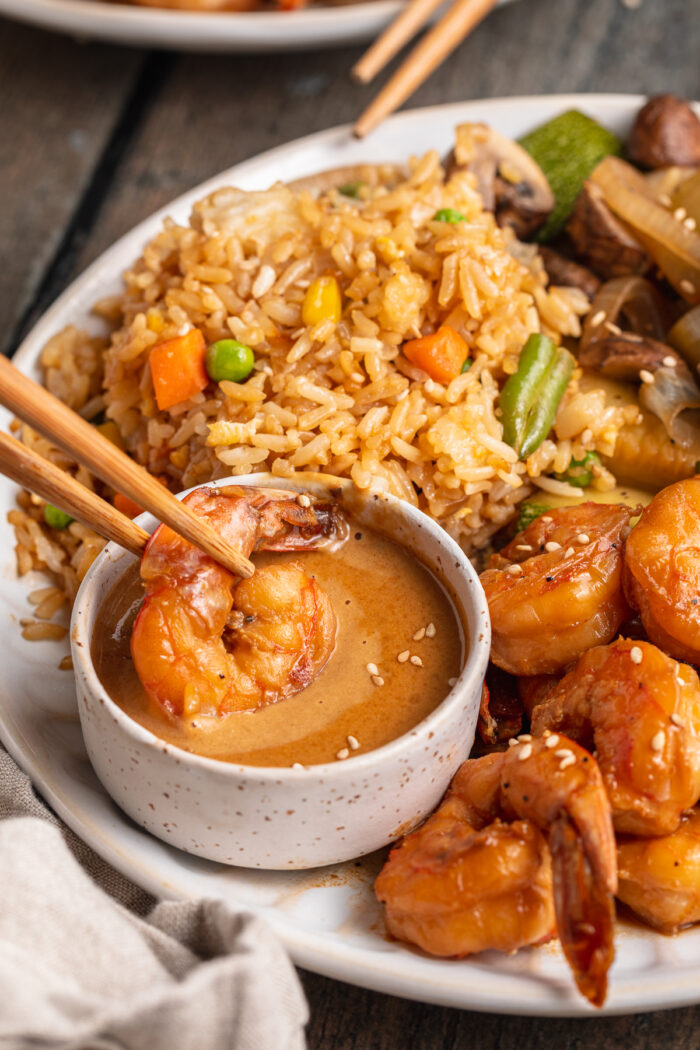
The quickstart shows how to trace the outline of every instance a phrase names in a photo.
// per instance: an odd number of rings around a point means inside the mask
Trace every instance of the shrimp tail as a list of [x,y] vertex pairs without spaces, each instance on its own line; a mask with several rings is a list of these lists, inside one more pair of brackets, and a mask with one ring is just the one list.
[[607,993],[607,975],[614,957],[613,937],[614,915],[614,899],[609,886],[598,877],[591,861],[591,855],[575,824],[567,814],[562,814],[553,822],[549,836],[549,845],[552,858],[553,891],[558,933],[563,950],[580,991],[595,1007],[602,1007]]

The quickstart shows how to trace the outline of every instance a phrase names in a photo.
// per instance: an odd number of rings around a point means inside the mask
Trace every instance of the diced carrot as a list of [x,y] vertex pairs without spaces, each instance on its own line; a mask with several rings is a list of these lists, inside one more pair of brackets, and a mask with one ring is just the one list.
[[150,364],[155,396],[158,407],[161,411],[187,400],[197,394],[207,386],[209,379],[205,366],[206,345],[202,332],[194,328],[184,335],[158,344],[150,352]]
[[115,492],[113,500],[113,504],[116,509],[125,515],[130,518],[134,518],[143,513],[144,509],[126,495],[120,492]]
[[426,372],[434,380],[441,383],[447,383],[459,375],[469,355],[469,349],[465,340],[453,329],[447,326],[441,326],[434,334],[403,343],[402,351],[408,359]]

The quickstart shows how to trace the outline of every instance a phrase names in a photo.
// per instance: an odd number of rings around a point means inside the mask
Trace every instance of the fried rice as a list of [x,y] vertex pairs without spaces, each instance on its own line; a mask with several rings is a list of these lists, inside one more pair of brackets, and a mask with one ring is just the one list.
[[[361,491],[396,494],[431,514],[471,555],[483,548],[536,486],[557,492],[563,484],[552,477],[590,449],[610,455],[627,410],[607,405],[603,391],[580,389],[576,372],[559,407],[553,432],[524,463],[503,439],[497,398],[505,376],[514,372],[528,334],[542,330],[557,343],[578,337],[588,301],[577,288],[549,287],[536,247],[520,243],[483,208],[472,175],[459,171],[446,179],[437,151],[410,161],[407,170],[368,168],[356,200],[332,188],[317,195],[280,184],[259,193],[224,187],[195,205],[188,226],[168,220],[124,277],[124,293],[94,307],[112,331],[100,340],[71,327],[59,333],[45,346],[41,360],[47,388],[86,417],[114,421],[122,447],[174,491],[226,476],[265,471],[286,479],[310,470],[351,478]],[[165,412],[157,408],[149,366],[152,347],[194,328],[199,328],[208,344],[230,336],[250,346],[255,355],[254,371],[245,383],[223,381]],[[69,600],[103,542],[78,522],[59,532],[44,525],[41,501],[24,493],[11,519],[17,533],[19,570],[49,569]],[[439,384],[401,354],[402,343],[444,325],[455,328],[467,341],[473,366],[446,385]],[[342,290],[343,318],[304,325],[301,306],[312,279],[334,275]],[[94,480],[25,426],[21,438],[92,486]],[[457,209],[466,219],[454,225],[434,219],[440,209]],[[600,467],[593,485],[609,489],[614,480]]]

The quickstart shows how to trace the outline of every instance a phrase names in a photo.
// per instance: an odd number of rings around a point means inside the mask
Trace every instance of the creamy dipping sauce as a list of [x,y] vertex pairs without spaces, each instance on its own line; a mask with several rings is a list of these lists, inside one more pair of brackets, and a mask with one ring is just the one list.
[[447,593],[432,573],[402,547],[372,530],[353,525],[349,539],[337,550],[254,555],[256,566],[288,561],[301,565],[328,593],[338,621],[336,648],[325,668],[310,685],[296,695],[251,712],[234,712],[221,716],[171,717],[148,698],[134,670],[129,651],[130,631],[144,595],[136,564],[113,586],[102,607],[91,647],[96,672],[109,695],[134,720],[165,741],[190,752],[220,760],[254,766],[282,766],[319,764],[378,748],[412,729],[438,706],[450,690],[449,679],[457,677],[464,663],[465,641],[459,618]]

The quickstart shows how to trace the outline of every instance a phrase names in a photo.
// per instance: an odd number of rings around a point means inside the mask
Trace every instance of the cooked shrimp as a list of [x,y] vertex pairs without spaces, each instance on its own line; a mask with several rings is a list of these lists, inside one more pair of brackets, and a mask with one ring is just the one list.
[[623,838],[618,845],[618,872],[619,876],[618,897],[649,924],[667,933],[673,933],[680,927],[700,921],[700,811],[696,810],[684,817],[679,827],[670,835],[654,838]]
[[611,641],[629,613],[622,589],[622,547],[633,511],[628,507],[587,502],[577,506],[553,509],[521,531],[501,553],[492,557],[490,568],[481,575],[490,610],[492,626],[492,661],[514,675],[554,674],[572,663],[591,646]]
[[700,663],[700,476],[681,481],[662,490],[643,511],[640,520],[630,534],[625,545],[624,587],[629,603],[638,611],[649,638],[675,658],[696,664]]
[[392,851],[374,886],[379,900],[385,903],[388,931],[432,954],[462,956],[488,949],[510,951],[549,939],[557,930],[580,991],[597,1006],[605,1000],[607,972],[613,957],[613,896],[616,890],[615,844],[609,804],[595,759],[575,743],[563,740],[555,749],[547,740],[528,740],[507,750],[465,762],[458,771],[443,802],[434,815]]
[[[163,524],[153,533],[142,559],[141,575],[146,585],[145,601],[132,630],[131,651],[136,671],[148,695],[172,714],[217,713],[258,708],[300,691],[322,670],[335,645],[336,620],[326,593],[297,565],[267,566],[234,587],[236,577]],[[306,498],[304,507],[287,491],[230,486],[217,489],[199,488],[184,499],[194,512],[209,521],[226,540],[247,556],[255,550],[306,550],[317,546],[337,533],[341,516],[335,505]]]
[[700,797],[700,682],[694,669],[676,662],[650,643],[620,639],[608,646],[595,648],[581,657],[575,668],[559,682],[532,714],[532,733],[539,734],[546,730],[563,733],[594,749],[611,802],[616,831],[637,835],[664,835],[676,830],[684,811],[694,806]]

